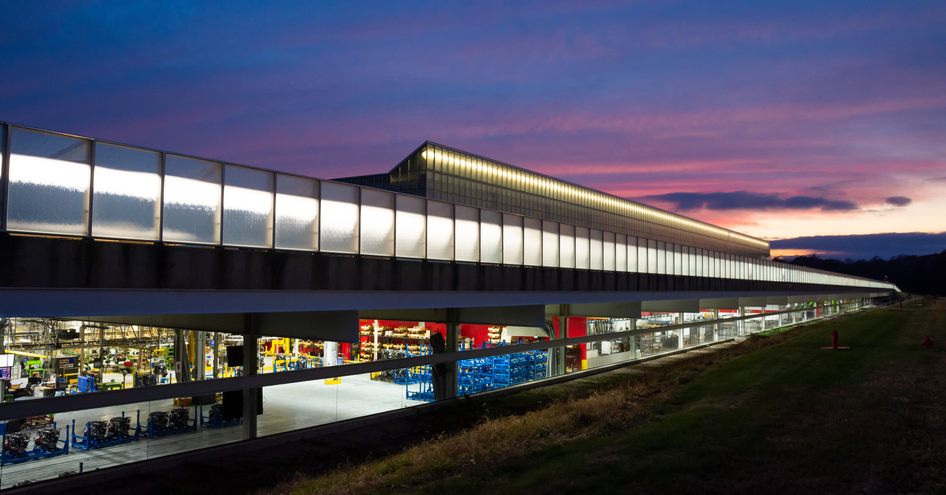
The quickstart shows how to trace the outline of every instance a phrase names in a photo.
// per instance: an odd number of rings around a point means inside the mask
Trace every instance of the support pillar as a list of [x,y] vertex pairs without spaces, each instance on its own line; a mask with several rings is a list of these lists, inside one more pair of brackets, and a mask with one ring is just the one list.
[[[679,328],[677,332],[677,349],[684,349],[684,333],[686,330],[686,328]],[[677,316],[674,321],[678,324],[683,324],[683,312],[677,314]]]
[[[445,347],[445,351],[449,353],[458,351],[459,333],[459,311],[454,308],[448,308],[447,313]],[[458,387],[458,364],[456,360],[452,362],[444,364],[445,370],[445,382],[444,399],[456,398]]]
[[712,330],[712,338],[715,343],[719,338],[719,308],[714,308],[714,322]]
[[[258,374],[258,350],[259,316],[255,314],[245,314],[244,319],[243,358],[243,376],[252,376]],[[243,439],[257,439],[257,407],[258,397],[261,392],[260,388],[243,388]]]

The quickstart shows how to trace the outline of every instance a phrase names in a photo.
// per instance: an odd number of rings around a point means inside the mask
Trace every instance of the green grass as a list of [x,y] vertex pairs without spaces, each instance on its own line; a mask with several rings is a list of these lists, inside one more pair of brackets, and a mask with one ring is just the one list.
[[[940,346],[930,351],[919,346],[924,334],[946,344],[946,306],[937,303],[859,314],[771,335],[759,336],[731,349],[634,373],[607,374],[547,392],[547,404],[537,410],[484,421],[476,426],[371,463],[345,467],[322,477],[303,477],[286,487],[295,493],[581,493],[604,492],[685,493],[912,492],[946,491],[946,420],[942,404],[946,394],[946,354]],[[835,328],[850,351],[821,350]],[[530,398],[528,393],[506,399],[513,402]]]

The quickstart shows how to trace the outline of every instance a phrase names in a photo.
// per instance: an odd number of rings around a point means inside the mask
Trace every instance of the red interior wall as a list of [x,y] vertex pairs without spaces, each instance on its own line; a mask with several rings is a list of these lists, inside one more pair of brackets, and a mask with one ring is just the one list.
[[[579,337],[587,335],[587,318],[583,317],[569,317],[567,324],[567,337]],[[583,360],[587,359],[587,344],[579,344],[581,359]]]
[[484,342],[488,342],[488,331],[489,325],[469,324],[460,324],[460,336],[463,338],[473,338],[475,348],[481,348]]

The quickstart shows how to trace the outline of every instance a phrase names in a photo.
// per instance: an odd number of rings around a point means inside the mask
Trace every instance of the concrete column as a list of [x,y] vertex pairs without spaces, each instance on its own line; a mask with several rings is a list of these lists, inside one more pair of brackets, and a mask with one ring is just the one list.
[[719,316],[719,309],[714,307],[714,317],[715,323],[713,324],[712,335],[714,343],[719,339],[719,322],[718,324]]
[[[684,328],[680,328],[677,332],[677,348],[680,349],[684,348],[684,332],[687,330]],[[682,324],[684,319],[682,311],[676,315],[675,322],[678,324]]]
[[196,331],[195,339],[194,358],[194,379],[198,381],[205,379],[205,359],[206,337],[207,332],[201,331]]
[[[245,314],[244,319],[243,358],[243,376],[252,376],[258,374],[258,347],[259,325],[259,316],[255,314]],[[257,437],[257,403],[261,390],[257,388],[243,388],[243,439],[253,439]]]
[[[557,376],[565,374],[565,350],[564,346],[559,346],[550,349],[549,356],[550,361],[549,366],[549,372],[550,376]],[[569,305],[565,304],[560,304],[558,317],[559,321],[559,335],[556,339],[563,339],[567,337],[567,330],[568,318],[570,311]]]
[[[459,333],[459,311],[454,308],[447,309],[446,336],[445,342],[446,346],[445,351],[449,353],[458,351]],[[458,364],[456,360],[451,363],[445,363],[445,391],[444,398],[449,399],[457,396],[458,378]]]
[[[629,350],[631,355],[631,359],[636,359],[637,357],[636,335],[630,335],[629,338]],[[631,318],[629,325],[629,330],[636,330],[636,318]]]

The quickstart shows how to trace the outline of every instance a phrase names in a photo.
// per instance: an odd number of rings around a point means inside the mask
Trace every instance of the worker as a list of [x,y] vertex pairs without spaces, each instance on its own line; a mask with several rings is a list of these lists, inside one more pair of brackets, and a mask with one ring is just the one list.
[[[442,400],[446,392],[446,375],[447,370],[445,362],[432,365],[432,384],[435,400]],[[433,354],[440,354],[446,352],[446,345],[445,340],[442,334],[438,332],[434,332],[430,338],[430,346]]]

